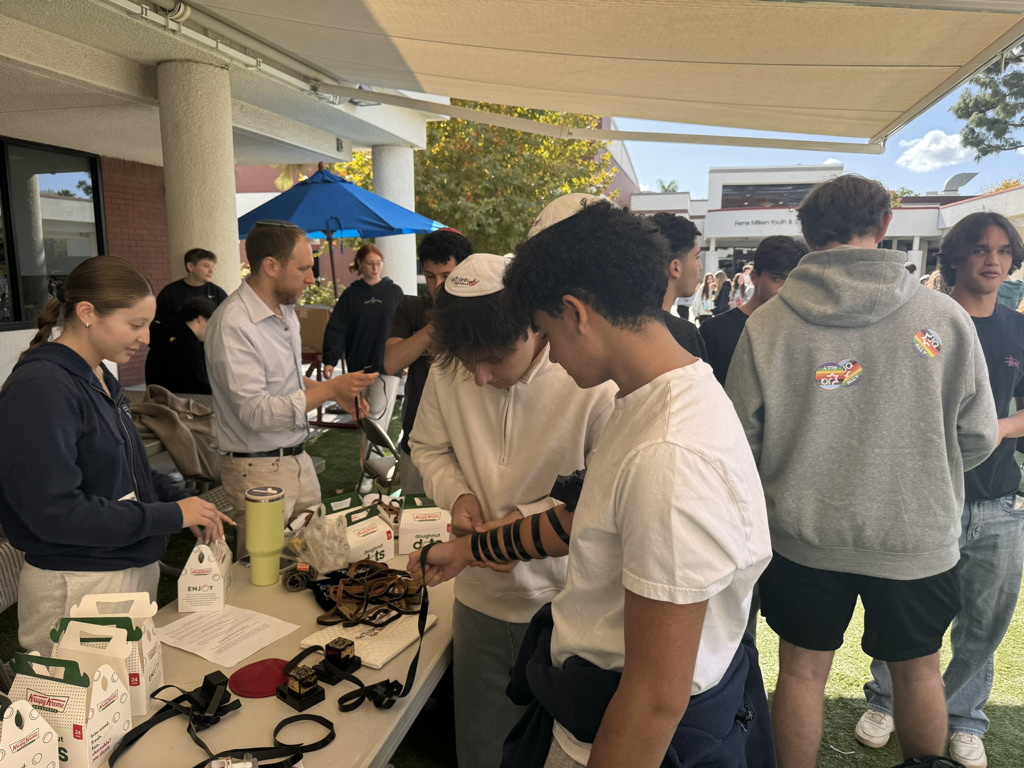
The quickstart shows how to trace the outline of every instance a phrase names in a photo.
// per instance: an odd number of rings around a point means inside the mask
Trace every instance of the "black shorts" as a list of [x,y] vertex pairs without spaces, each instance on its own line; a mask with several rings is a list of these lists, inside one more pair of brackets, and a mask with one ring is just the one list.
[[841,646],[859,596],[865,606],[864,633],[861,644],[865,654],[882,661],[899,662],[927,656],[939,650],[945,633],[960,607],[960,591],[957,567],[928,578],[904,581],[816,569],[803,566],[774,553],[772,561],[760,578],[761,610],[768,624],[780,637],[793,645],[810,650],[833,651]]

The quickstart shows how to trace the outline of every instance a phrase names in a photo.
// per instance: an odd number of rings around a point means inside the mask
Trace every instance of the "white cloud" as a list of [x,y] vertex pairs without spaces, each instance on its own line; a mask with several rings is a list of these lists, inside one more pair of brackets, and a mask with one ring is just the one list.
[[962,146],[959,134],[946,134],[940,129],[934,129],[918,139],[899,141],[900,146],[908,148],[896,161],[896,165],[916,173],[926,173],[948,165],[954,165],[966,162],[973,158],[975,152]]
[[650,187],[649,185],[642,182],[640,184],[640,191],[642,192],[646,192],[650,191]]
[[823,163],[825,165],[842,165],[842,160],[832,157],[828,157],[830,158],[825,159]]

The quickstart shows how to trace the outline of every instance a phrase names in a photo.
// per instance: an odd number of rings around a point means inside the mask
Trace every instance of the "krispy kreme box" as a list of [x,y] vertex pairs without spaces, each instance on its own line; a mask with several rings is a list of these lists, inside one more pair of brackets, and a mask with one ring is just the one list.
[[28,701],[20,700],[12,704],[0,695],[0,702],[6,702],[0,722],[0,768],[25,768],[31,766],[41,768],[56,768],[59,760],[58,741],[56,733],[39,711],[34,708]]
[[385,562],[395,557],[395,540],[393,528],[383,517],[377,504],[372,504],[345,514],[345,533],[348,545],[348,558],[350,562],[369,560],[377,562]]
[[405,496],[401,513],[398,519],[398,555],[408,554],[420,549],[428,543],[449,541],[451,529],[451,516],[449,511],[437,507],[433,501],[422,494]]
[[232,559],[230,549],[224,540],[215,540],[208,545],[199,543],[194,547],[178,579],[178,611],[182,613],[191,612],[208,612],[221,610],[225,607],[227,594],[230,588]]
[[131,710],[127,687],[108,664],[102,664],[91,674],[84,672],[76,661],[35,655],[16,653],[10,667],[16,674],[10,693],[12,699],[24,699],[43,716],[56,733],[60,768],[94,768],[105,763],[110,754],[131,728]]
[[134,630],[128,638],[132,653],[128,663],[128,687],[132,703],[132,712],[145,713],[149,707],[157,703],[150,698],[151,693],[164,684],[161,644],[158,639],[153,617],[157,611],[157,604],[149,599],[148,592],[93,595],[84,596],[80,604],[71,608],[70,617],[77,619],[98,619],[129,618]]
[[[141,638],[142,633],[127,617],[86,618],[74,619],[65,617],[60,620],[56,629],[51,630],[50,636],[53,643],[51,657],[76,661],[84,673],[88,673],[100,663],[108,663],[116,674],[127,684],[133,717],[144,716],[151,701],[132,696],[135,691],[141,691],[141,674],[133,671],[138,665],[134,647]],[[134,688],[130,683],[134,679],[140,682]]]

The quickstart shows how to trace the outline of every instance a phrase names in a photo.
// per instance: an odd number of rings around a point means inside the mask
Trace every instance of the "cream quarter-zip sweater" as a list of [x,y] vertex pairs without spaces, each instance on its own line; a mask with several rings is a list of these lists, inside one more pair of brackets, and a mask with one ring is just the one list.
[[[410,439],[411,458],[423,476],[426,493],[441,507],[449,510],[460,495],[472,493],[479,499],[485,521],[497,520],[517,508],[525,515],[540,513],[555,504],[549,495],[556,478],[583,468],[610,415],[616,388],[611,382],[586,390],[580,389],[560,365],[551,363],[545,346],[523,378],[508,390],[477,386],[468,370],[458,363],[452,371],[431,368]],[[524,624],[565,585],[565,558],[555,558],[518,564],[509,575],[484,568],[467,569],[455,579],[455,597],[465,605],[498,620]]]

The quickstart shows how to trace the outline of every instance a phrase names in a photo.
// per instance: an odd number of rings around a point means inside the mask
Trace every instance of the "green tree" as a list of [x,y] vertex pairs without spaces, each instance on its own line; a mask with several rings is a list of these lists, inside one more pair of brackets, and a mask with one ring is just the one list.
[[890,196],[890,204],[892,208],[897,208],[902,207],[902,201],[904,197],[913,197],[918,196],[918,193],[904,186],[897,187],[899,188],[889,190]]
[[960,133],[962,145],[976,150],[976,161],[988,155],[1024,147],[1024,79],[1024,69],[1020,66],[1024,59],[1024,49],[1014,49],[1002,62],[997,62],[969,81],[969,86],[950,110],[957,118],[966,121]]
[[666,182],[659,178],[657,181],[660,193],[675,193],[679,191],[678,186],[678,181],[672,180],[666,183]]
[[[462,231],[480,252],[507,253],[526,236],[531,223],[550,200],[570,192],[603,193],[614,177],[615,170],[605,142],[558,139],[456,119],[427,123],[427,149],[415,154],[416,212]],[[497,105],[453,101],[460,106],[575,128],[598,128],[598,117]],[[330,166],[333,171],[364,188],[372,189],[372,166],[369,153],[355,153],[352,162]],[[279,181],[287,183],[302,171],[296,166],[282,166]]]

